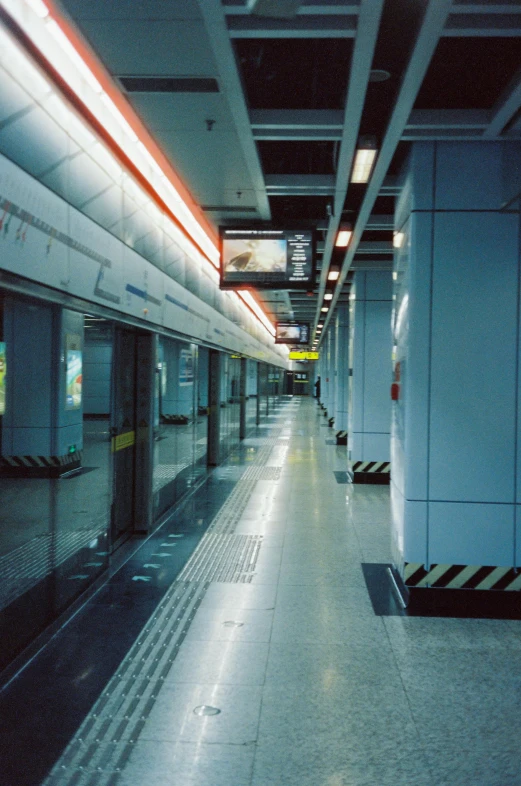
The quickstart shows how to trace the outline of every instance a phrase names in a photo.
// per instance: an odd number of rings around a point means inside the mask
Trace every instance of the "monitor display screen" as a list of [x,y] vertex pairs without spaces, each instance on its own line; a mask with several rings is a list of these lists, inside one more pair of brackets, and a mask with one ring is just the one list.
[[275,325],[276,332],[275,343],[280,343],[293,345],[308,344],[309,340],[310,327],[310,323],[280,322]]
[[220,231],[221,247],[221,289],[255,288],[260,289],[295,289],[312,287],[314,283],[314,270],[315,244],[313,231],[308,229],[304,230],[252,229],[222,227]]

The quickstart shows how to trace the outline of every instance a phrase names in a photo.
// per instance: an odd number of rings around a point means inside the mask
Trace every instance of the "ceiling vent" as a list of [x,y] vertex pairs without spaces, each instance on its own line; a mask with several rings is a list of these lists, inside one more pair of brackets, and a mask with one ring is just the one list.
[[265,17],[282,18],[294,18],[302,4],[302,0],[248,0],[247,8],[253,15]]
[[118,78],[126,92],[133,93],[214,93],[219,92],[219,87],[216,79],[210,78],[186,77],[166,77],[122,76]]

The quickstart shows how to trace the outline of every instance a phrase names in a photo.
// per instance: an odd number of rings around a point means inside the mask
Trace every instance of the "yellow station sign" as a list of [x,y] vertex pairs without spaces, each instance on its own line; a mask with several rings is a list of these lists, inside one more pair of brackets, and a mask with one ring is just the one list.
[[319,352],[313,351],[301,351],[293,350],[295,351],[290,351],[289,356],[289,360],[319,360]]

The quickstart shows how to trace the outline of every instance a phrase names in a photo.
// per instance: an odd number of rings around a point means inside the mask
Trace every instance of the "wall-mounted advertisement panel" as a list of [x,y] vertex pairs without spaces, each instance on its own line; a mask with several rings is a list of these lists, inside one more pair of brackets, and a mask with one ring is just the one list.
[[313,287],[315,274],[315,239],[313,230],[289,229],[253,229],[220,227],[221,251],[221,281],[220,285],[222,289],[242,289],[246,288],[265,289],[307,289]]
[[67,333],[65,338],[66,350],[66,397],[65,408],[67,411],[80,409],[82,400],[82,363],[81,336]]
[[0,415],[5,414],[6,400],[6,374],[7,370],[6,355],[6,346],[5,342],[0,342]]
[[275,344],[285,344],[296,345],[309,344],[310,324],[308,323],[284,322],[278,322],[275,326],[276,333],[275,340]]

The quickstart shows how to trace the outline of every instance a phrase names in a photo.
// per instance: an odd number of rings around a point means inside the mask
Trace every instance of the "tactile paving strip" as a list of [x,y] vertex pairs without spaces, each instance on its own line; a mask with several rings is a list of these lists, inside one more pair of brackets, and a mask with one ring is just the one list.
[[183,581],[195,581],[202,580],[210,582],[245,583],[250,583],[253,577],[263,536],[209,533],[204,540],[203,548],[196,550],[178,578]]
[[42,786],[112,786],[118,782],[122,768],[128,759],[152,709],[208,586],[207,582],[176,582],[172,586],[148,622],[127,656],[84,721],[76,735]]

